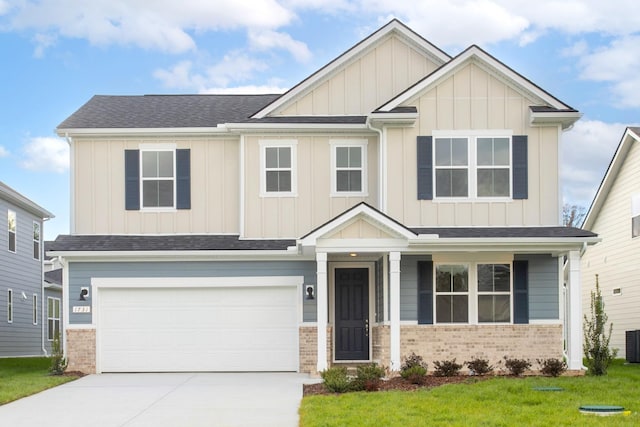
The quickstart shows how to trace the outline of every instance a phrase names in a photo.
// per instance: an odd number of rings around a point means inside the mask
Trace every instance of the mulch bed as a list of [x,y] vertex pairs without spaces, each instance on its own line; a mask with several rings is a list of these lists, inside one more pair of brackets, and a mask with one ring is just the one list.
[[[464,375],[449,377],[441,377],[429,375],[424,378],[423,383],[419,385],[411,383],[399,376],[390,378],[381,381],[379,391],[389,391],[393,390],[402,391],[414,391],[420,389],[431,388],[447,384],[454,384],[467,382],[472,383],[492,377],[490,376],[468,376]],[[322,382],[317,384],[305,384],[303,387],[303,396],[316,395],[325,395],[338,394],[330,392],[326,388]]]

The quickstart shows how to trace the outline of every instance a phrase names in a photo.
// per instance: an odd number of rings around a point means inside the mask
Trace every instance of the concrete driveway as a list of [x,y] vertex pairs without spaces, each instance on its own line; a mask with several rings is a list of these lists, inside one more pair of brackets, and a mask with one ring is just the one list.
[[298,426],[298,409],[302,396],[302,383],[310,381],[307,375],[291,373],[172,373],[148,374],[110,374],[92,375],[8,404],[0,406],[0,425],[61,427],[88,426],[96,427],[183,426]]

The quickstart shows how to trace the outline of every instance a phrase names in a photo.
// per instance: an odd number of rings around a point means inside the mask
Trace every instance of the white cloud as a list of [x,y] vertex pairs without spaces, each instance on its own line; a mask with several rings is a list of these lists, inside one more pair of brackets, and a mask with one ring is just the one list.
[[627,125],[619,123],[606,123],[601,121],[584,119],[577,122],[573,129],[563,135],[562,154],[562,172],[561,176],[564,192],[564,202],[575,204],[588,208],[603,177]]
[[271,30],[251,30],[248,35],[251,46],[256,49],[261,50],[270,50],[276,48],[283,49],[290,52],[298,62],[306,62],[310,60],[312,55],[305,43],[295,40],[288,34]]
[[219,88],[208,88],[204,90],[200,91],[200,93],[205,94],[280,94],[286,92],[288,89],[277,86],[267,85],[261,86],[251,85],[246,86],[229,87]]
[[62,139],[50,137],[34,137],[24,146],[24,157],[20,165],[26,169],[34,171],[63,173],[69,169],[69,148],[67,143]]
[[9,155],[9,151],[5,148],[2,146],[0,146],[0,158],[4,157],[8,157]]

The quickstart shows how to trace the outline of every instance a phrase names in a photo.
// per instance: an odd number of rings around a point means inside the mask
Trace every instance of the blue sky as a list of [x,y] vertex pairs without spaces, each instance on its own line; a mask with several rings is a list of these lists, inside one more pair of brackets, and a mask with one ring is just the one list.
[[397,18],[452,56],[474,43],[580,112],[584,115],[571,131],[564,133],[562,172],[565,202],[588,207],[626,125],[640,124],[640,16],[637,12],[637,0],[535,0],[356,0],[249,0],[241,2],[214,0],[38,0],[0,0],[0,50],[3,58],[0,79],[0,180],[57,215],[45,227],[46,240],[69,231],[69,180],[67,143],[53,132],[56,126],[95,94],[236,93],[277,93],[288,89],[393,18]]

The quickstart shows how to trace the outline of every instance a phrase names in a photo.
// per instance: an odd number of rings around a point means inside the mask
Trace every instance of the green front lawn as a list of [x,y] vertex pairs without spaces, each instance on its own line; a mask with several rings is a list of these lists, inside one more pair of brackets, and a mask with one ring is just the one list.
[[49,358],[43,357],[35,358],[8,358],[4,359],[0,358],[0,405],[37,393],[44,390],[76,379],[78,377],[72,376],[51,376],[48,371],[51,362]]
[[[512,426],[516,425],[541,426],[640,425],[640,365],[624,365],[622,361],[616,361],[605,377],[570,377],[550,378],[544,377],[510,378],[498,377],[483,381],[443,386],[411,392],[362,392],[337,395],[307,396],[303,399],[300,410],[300,426],[424,426],[428,425],[465,426],[485,425],[492,426]],[[631,414],[606,417],[580,414],[578,408],[583,405],[610,405],[623,406]],[[533,387],[560,386],[564,391],[534,391]]]

